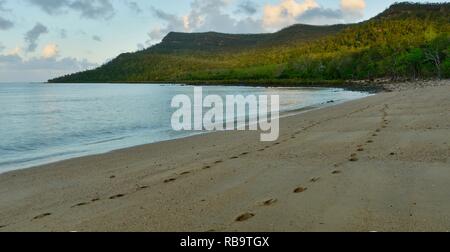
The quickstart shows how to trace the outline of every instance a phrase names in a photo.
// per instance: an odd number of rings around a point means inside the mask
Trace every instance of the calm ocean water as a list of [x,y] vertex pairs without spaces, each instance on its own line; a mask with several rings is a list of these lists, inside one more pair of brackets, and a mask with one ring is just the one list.
[[[15,83],[13,84],[0,84],[0,172],[29,167],[75,157],[106,152],[116,149],[189,136],[196,132],[174,132],[169,122],[174,111],[170,106],[171,100],[176,94],[193,94],[193,87],[177,85],[161,85],[97,84],[93,85],[79,84],[66,84],[58,85]],[[204,87],[204,93],[221,95],[280,94],[281,110],[293,110],[314,105],[323,104],[330,100],[338,102],[365,97],[368,93],[353,92],[337,89],[282,88],[226,87]]]

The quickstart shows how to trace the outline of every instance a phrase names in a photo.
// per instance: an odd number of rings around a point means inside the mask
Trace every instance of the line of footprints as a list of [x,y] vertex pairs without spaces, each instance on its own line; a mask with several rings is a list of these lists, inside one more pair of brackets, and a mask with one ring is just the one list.
[[[83,202],[73,205],[71,208],[83,207],[103,200],[99,198],[95,198],[88,202]],[[215,160],[212,164],[208,164],[202,167],[202,170],[210,169],[217,165],[221,164],[225,162],[224,160]],[[302,133],[302,131],[307,130],[321,123],[314,123],[296,132],[290,139],[295,139],[297,135]],[[267,150],[289,140],[285,140],[283,141],[277,142],[270,145],[265,146],[264,148],[258,149],[258,152],[262,152]],[[230,157],[229,160],[235,160],[250,154],[250,152],[242,152],[241,154],[234,156]],[[44,213],[34,217],[32,220],[36,220],[44,218],[52,215],[52,213]],[[125,197],[128,194],[119,194],[111,196],[107,199],[113,200]],[[178,179],[175,177],[171,177],[162,181],[166,184],[171,183],[176,181]],[[144,190],[149,188],[149,186],[139,186],[138,184],[136,191],[132,192],[133,193],[139,191]],[[274,204],[277,200],[269,200],[263,204],[267,206]],[[183,176],[189,174],[194,171],[186,171],[179,174],[179,176]],[[241,220],[239,221],[243,221],[252,217],[254,216],[245,216],[237,219]],[[110,179],[115,179],[117,176],[111,176]],[[1,228],[6,226],[0,226]]]
[[[380,132],[388,126],[390,122],[387,119],[388,115],[387,111],[390,107],[388,105],[384,105],[383,109],[380,111],[382,114],[382,121],[380,127],[375,130],[375,131],[366,142],[365,144],[361,144],[357,146],[357,153],[352,153],[347,161],[354,162],[358,162],[358,154],[365,151],[364,147],[366,144],[370,144],[374,143],[374,138],[378,136]],[[256,213],[248,212],[238,216],[235,220],[237,222],[243,222],[248,220],[254,217]],[[308,190],[308,187],[301,186],[294,188],[293,193],[297,194],[302,193]],[[270,199],[262,202],[262,206],[270,206],[274,204],[279,200],[276,199]],[[310,183],[315,183],[317,182],[322,178],[318,177],[314,177],[309,180]],[[335,170],[331,172],[334,176],[342,173],[342,170]],[[343,164],[336,164],[335,167],[336,168]],[[390,153],[390,155],[395,155],[395,153]],[[357,111],[360,112],[362,111]],[[353,114],[355,113],[350,113]]]
[[[380,132],[384,129],[386,129],[390,122],[387,118],[388,116],[387,109],[388,111],[389,107],[386,103],[383,108],[380,112],[382,113],[382,120],[379,128],[377,128],[366,142],[365,144],[361,144],[357,146],[357,152],[357,153],[353,153],[351,155],[349,159],[350,162],[356,162],[360,159],[358,159],[358,154],[357,154],[365,151],[364,147],[366,145],[374,143],[374,139],[379,136]],[[390,155],[395,155],[395,153],[390,153]]]
[[[339,116],[335,118],[330,118],[321,122],[313,122],[309,125],[297,131],[287,139],[266,146],[257,150],[259,152],[263,152],[282,143],[295,139],[302,133],[323,123],[339,118]],[[253,213],[248,212],[238,216],[235,220],[237,222],[242,222],[250,219],[256,215]],[[83,202],[73,205],[71,208],[83,207],[100,201],[103,199],[97,197],[87,202]],[[381,128],[386,128],[389,121],[386,119],[388,106],[387,105],[382,109],[383,115],[383,122]],[[224,160],[218,160],[210,164],[208,164],[202,167],[202,170],[210,169],[217,165],[224,163]],[[267,199],[260,204],[263,206],[270,206],[275,204],[279,200],[275,199]],[[300,186],[294,189],[293,193],[297,194],[302,193],[308,190],[308,187]],[[243,152],[240,154],[229,158],[229,160],[234,160],[249,155],[251,152]],[[33,218],[32,220],[38,220],[52,215],[52,213],[43,213]],[[114,200],[122,198],[129,194],[118,194],[109,197],[108,200]],[[130,193],[131,194],[143,190],[151,188],[148,186],[137,185],[136,190]],[[163,180],[164,184],[175,182],[178,178],[173,177]],[[353,153],[348,161],[354,162],[358,161],[357,154]],[[319,182],[320,178],[315,177],[310,180],[311,183]],[[347,116],[360,112],[369,108],[369,107],[347,114]],[[357,151],[360,152],[364,151],[363,145],[358,145]],[[186,171],[179,174],[179,176],[187,175],[194,171]],[[343,173],[339,170],[335,170],[331,173],[335,175]],[[375,137],[382,130],[377,128],[376,132],[371,136]],[[367,143],[373,143],[372,137]],[[110,179],[115,179],[115,176],[111,176]],[[6,226],[0,226],[0,228],[7,227]],[[335,165],[337,168],[339,165]]]

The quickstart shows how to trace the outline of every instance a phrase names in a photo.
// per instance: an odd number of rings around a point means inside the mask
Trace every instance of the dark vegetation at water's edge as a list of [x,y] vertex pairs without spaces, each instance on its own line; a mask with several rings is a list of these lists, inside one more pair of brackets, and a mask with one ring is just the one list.
[[424,78],[450,78],[450,3],[430,4],[398,3],[372,19],[358,24],[325,26],[295,25],[272,34],[237,35],[214,33],[171,33],[159,44],[139,52],[122,54],[110,62],[96,69],[57,78],[49,81],[55,83],[75,82],[79,83],[120,82],[140,83],[144,82],[202,84],[229,84],[244,83],[250,85],[279,86],[319,85],[339,86],[358,85],[348,81],[383,79],[393,81]]

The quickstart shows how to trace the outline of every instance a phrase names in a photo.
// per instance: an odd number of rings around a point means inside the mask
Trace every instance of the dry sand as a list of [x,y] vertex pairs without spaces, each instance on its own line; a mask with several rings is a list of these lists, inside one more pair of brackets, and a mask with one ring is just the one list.
[[450,230],[450,93],[450,86],[447,81],[434,86],[390,92],[282,119],[281,123],[282,131],[278,143],[260,143],[258,132],[225,132],[196,136],[184,139],[136,147],[100,155],[80,158],[0,175],[0,231],[406,231],[446,231]]

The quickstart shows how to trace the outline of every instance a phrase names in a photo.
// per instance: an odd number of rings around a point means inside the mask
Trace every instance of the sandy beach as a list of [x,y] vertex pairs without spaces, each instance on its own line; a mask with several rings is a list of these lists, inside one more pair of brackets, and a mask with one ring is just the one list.
[[0,174],[0,231],[242,231],[450,231],[450,225],[450,86],[449,81],[420,85],[402,85],[398,88],[363,99],[284,118],[280,121],[281,131],[279,141],[270,143],[259,142],[259,132],[220,132],[120,150],[100,155],[78,158],[33,168]]

